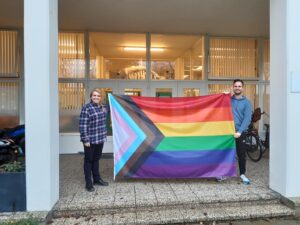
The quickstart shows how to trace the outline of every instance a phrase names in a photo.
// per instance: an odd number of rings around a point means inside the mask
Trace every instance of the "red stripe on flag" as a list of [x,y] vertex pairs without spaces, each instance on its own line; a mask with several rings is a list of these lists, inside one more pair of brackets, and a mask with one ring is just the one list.
[[151,108],[158,109],[167,109],[171,110],[173,109],[182,108],[191,109],[196,108],[196,109],[209,107],[212,108],[231,107],[231,98],[229,94],[218,94],[214,95],[203,96],[191,97],[181,97],[169,98],[147,97],[131,96],[131,99],[142,109],[147,109]]
[[186,110],[178,109],[171,110],[167,109],[160,109],[160,110],[149,108],[151,109],[144,109],[143,111],[149,118],[151,120],[155,123],[185,123],[200,122],[223,121],[233,121],[231,108],[227,107],[228,108],[213,108],[191,109],[184,109]]

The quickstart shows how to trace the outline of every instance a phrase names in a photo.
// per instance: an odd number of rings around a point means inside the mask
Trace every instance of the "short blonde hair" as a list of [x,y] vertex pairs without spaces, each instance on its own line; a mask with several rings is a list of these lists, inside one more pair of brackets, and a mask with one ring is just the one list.
[[100,96],[102,96],[101,91],[99,88],[97,88],[93,89],[90,93],[90,99],[95,91],[96,92],[100,94]]

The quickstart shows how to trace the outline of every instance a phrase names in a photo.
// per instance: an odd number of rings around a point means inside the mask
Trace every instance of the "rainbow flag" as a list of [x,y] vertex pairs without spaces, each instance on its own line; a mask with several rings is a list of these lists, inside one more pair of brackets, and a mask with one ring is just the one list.
[[109,99],[112,122],[113,134],[114,158],[114,177],[121,178],[125,177],[130,178],[195,178],[225,176],[236,176],[236,171],[234,130],[234,125],[231,108],[231,99],[229,94],[222,94],[194,97],[176,97],[172,98],[142,97],[110,94]]

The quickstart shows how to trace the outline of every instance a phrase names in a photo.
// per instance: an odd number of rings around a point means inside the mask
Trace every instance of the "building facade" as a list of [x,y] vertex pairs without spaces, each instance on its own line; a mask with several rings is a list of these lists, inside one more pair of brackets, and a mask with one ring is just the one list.
[[[155,1],[151,3],[133,1],[88,3],[73,2],[69,0],[24,0],[24,5],[18,1],[24,13],[22,21],[15,22],[8,18],[1,26],[0,34],[1,48],[0,72],[1,104],[1,127],[26,122],[26,155],[27,210],[50,210],[59,198],[59,153],[76,153],[81,150],[77,126],[79,113],[82,105],[89,99],[89,92],[94,88],[101,88],[105,102],[107,93],[149,96],[193,96],[217,93],[230,90],[233,78],[245,79],[246,96],[252,101],[253,108],[260,107],[267,113],[259,125],[261,132],[263,123],[271,123],[270,183],[270,187],[284,196],[297,200],[300,195],[300,180],[296,179],[298,170],[297,129],[300,125],[299,113],[300,91],[299,77],[300,65],[297,61],[300,48],[298,42],[300,34],[296,27],[300,6],[297,0],[243,1],[238,4],[234,1],[227,2],[229,6],[217,0],[213,5],[210,1],[185,1],[184,9],[181,0],[162,3]],[[255,15],[247,17],[248,11],[257,13],[257,18],[270,18],[270,33],[268,29],[268,20],[256,21],[247,29],[247,21],[255,20]],[[228,20],[232,19],[227,7],[231,7],[233,14],[238,12],[235,19],[240,18],[242,25],[228,23],[225,12],[228,13]],[[112,142],[109,136],[105,151],[112,152]],[[263,26],[262,32],[252,27]],[[69,21],[75,18],[74,13],[80,18],[76,21]],[[207,18],[206,23],[200,23],[201,18]],[[217,9],[215,16],[207,17]],[[12,7],[9,2],[6,7]],[[174,20],[170,25],[168,20]],[[220,23],[214,23],[214,19]]]

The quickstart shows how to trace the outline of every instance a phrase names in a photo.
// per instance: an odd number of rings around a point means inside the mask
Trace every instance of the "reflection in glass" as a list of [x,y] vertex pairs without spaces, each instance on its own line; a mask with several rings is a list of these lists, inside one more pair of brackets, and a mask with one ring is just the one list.
[[126,95],[133,96],[141,96],[142,89],[138,88],[128,88],[124,90],[124,94]]
[[17,31],[9,30],[0,30],[0,77],[18,77],[19,70],[18,53],[20,49],[18,49],[18,33]]
[[80,112],[82,107],[85,103],[85,88],[83,83],[75,83],[69,82],[71,83],[59,83],[59,114],[60,112],[59,120],[60,132],[70,133],[74,132],[78,132],[79,118]]
[[14,127],[19,124],[19,83],[17,82],[0,82],[0,129],[5,128]]
[[84,39],[84,34],[82,33],[68,33],[60,32],[59,35],[59,77],[62,78],[84,78],[85,76],[85,62]]
[[270,42],[269,40],[265,40],[264,43],[263,60],[263,69],[264,67],[263,75],[263,79],[266,80],[270,80]]
[[90,47],[90,77],[94,79],[119,79],[142,80],[146,79],[146,39],[145,34],[136,34],[116,33],[112,33],[90,32]]
[[209,78],[234,78],[238,77],[243,78],[258,78],[257,63],[257,41],[254,39],[247,39],[215,38],[211,38],[209,42]]
[[266,113],[263,116],[263,121],[264,125],[265,123],[269,124],[270,105],[270,86],[269,84],[265,84],[264,86],[264,90],[263,97],[264,95],[263,103],[264,101],[263,108],[264,106],[263,111]]
[[200,89],[196,88],[183,88],[183,93],[184,91],[183,96],[185,97],[200,96]]
[[154,96],[159,97],[172,97],[172,88],[156,88],[156,95]]
[[153,80],[203,80],[202,74],[203,74],[202,70],[203,60],[202,62],[203,48],[203,40],[201,37],[193,35],[168,35],[152,34],[151,37],[151,48],[159,48],[163,50],[158,52],[151,51],[151,71]]

